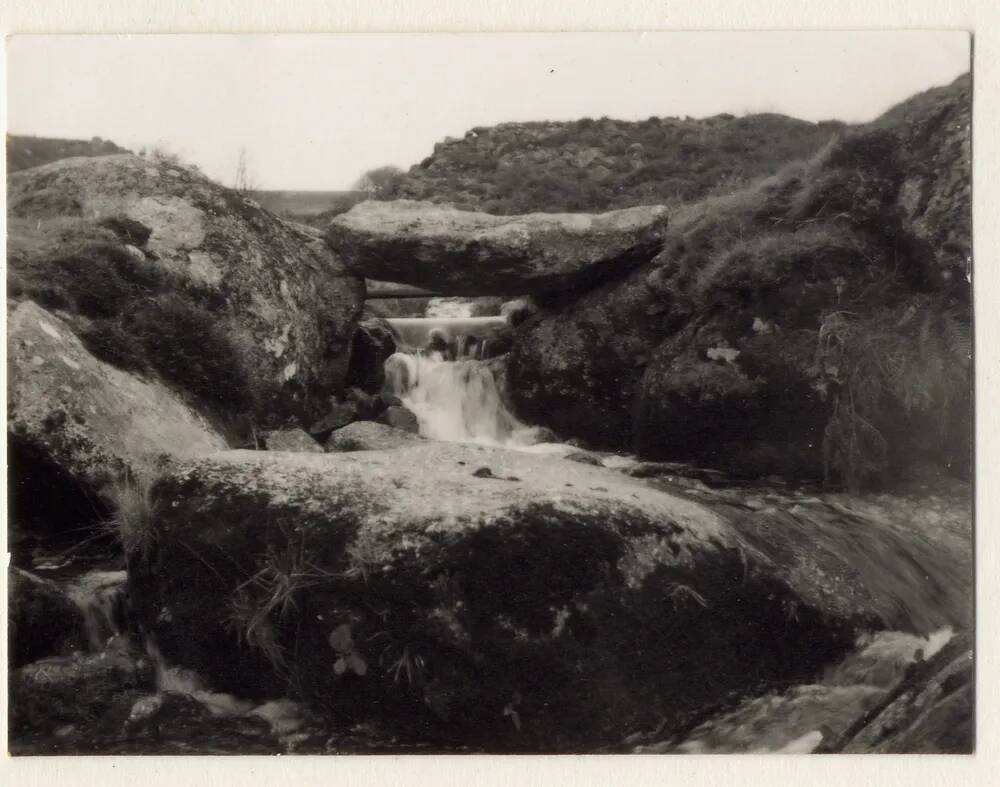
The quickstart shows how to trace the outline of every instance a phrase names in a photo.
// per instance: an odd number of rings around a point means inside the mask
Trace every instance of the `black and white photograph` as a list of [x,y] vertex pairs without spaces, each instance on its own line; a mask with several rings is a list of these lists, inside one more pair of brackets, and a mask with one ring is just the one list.
[[7,753],[16,759],[71,755],[487,755],[973,754],[977,750],[974,524],[973,37],[966,29],[727,32],[192,35],[17,35],[6,40]]

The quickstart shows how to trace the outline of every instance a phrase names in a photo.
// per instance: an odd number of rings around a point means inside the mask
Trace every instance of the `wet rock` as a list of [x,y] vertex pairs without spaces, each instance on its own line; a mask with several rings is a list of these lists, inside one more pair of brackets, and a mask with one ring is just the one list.
[[266,434],[265,439],[267,450],[274,451],[286,451],[323,453],[323,448],[314,438],[301,429],[287,429],[273,431]]
[[839,739],[824,747],[824,751],[846,753],[939,753],[962,754],[972,753],[974,746],[975,716],[975,678],[972,639],[967,633],[958,636],[931,658],[914,664],[899,685],[876,707],[860,718],[858,722]]
[[88,642],[83,615],[78,606],[54,583],[12,566],[8,574],[9,636],[10,647],[9,658],[12,669],[46,657],[68,655],[73,652],[86,650]]
[[100,653],[42,659],[12,671],[10,679],[11,735],[26,745],[34,738],[49,739],[55,731],[70,725],[85,736],[100,724],[105,715],[119,703],[132,701],[153,689],[153,671],[151,666],[124,653],[107,651]]
[[402,447],[423,439],[417,434],[373,421],[357,421],[333,432],[325,445],[326,452],[343,452],[384,450]]
[[349,365],[346,383],[348,387],[357,387],[370,394],[377,394],[383,385],[384,377],[383,363],[396,351],[396,336],[390,325],[382,318],[368,318],[359,323],[352,339]]
[[359,416],[359,408],[356,402],[350,401],[332,403],[326,415],[311,425],[309,429],[310,434],[319,439],[333,431],[353,422]]
[[666,224],[666,208],[649,206],[632,208],[601,214],[533,214],[506,217],[458,210],[425,202],[399,200],[390,202],[368,201],[335,218],[327,231],[327,242],[357,275],[412,284],[448,295],[496,295],[554,291],[591,284],[610,275],[618,275],[657,254]]
[[[904,627],[919,619],[909,605],[927,605],[927,623],[938,622],[933,606],[952,556],[865,523],[848,523],[843,539],[857,541],[867,563],[810,538],[812,531],[774,516],[773,527],[750,526],[610,470],[500,449],[410,439],[415,443],[392,450],[319,455],[230,452],[175,468],[155,486],[162,512],[156,548],[129,573],[141,615],[170,661],[202,672],[222,691],[282,691],[291,683],[313,709],[351,724],[379,720],[428,737],[490,750],[563,750],[617,739],[624,723],[655,725],[658,713],[675,722],[754,681],[807,681],[851,648],[859,628]],[[225,620],[238,622],[232,636],[219,638]],[[288,598],[283,616],[267,599]],[[493,479],[476,478],[473,469],[488,467]],[[886,553],[898,556],[889,564],[870,556]],[[234,526],[252,517],[254,528]]]
[[385,409],[385,404],[380,394],[374,394],[353,386],[347,391],[346,396],[347,401],[354,402],[357,406],[358,410],[357,415],[357,420],[372,420],[379,416]]
[[586,452],[580,451],[576,451],[568,454],[563,457],[567,460],[599,467],[603,465],[599,456]]
[[504,303],[501,308],[500,313],[507,318],[508,323],[512,326],[517,326],[539,311],[536,305],[530,298],[519,298]]
[[399,406],[390,406],[378,417],[378,422],[401,430],[415,434],[419,434],[419,422],[416,415],[411,411],[405,407]]
[[724,483],[727,479],[726,475],[718,471],[706,468],[701,468],[682,463],[670,462],[639,462],[625,469],[628,475],[638,478],[677,477],[696,479],[703,482],[719,484]]
[[129,714],[122,727],[120,739],[114,749],[120,753],[131,751],[138,753],[177,754],[189,753],[194,754],[268,754],[283,753],[285,748],[272,731],[271,725],[264,719],[249,715],[226,715],[214,714],[202,703],[190,696],[178,693],[169,692],[141,697],[132,703]]
[[[318,418],[328,397],[343,391],[351,339],[364,297],[364,285],[329,250],[315,231],[284,221],[261,209],[255,202],[212,181],[194,170],[128,155],[66,159],[14,173],[9,182],[9,268],[23,296],[64,309],[73,329],[104,359],[122,368],[152,372],[169,386],[228,416],[251,414],[258,427],[272,427],[288,418]],[[75,210],[49,204],[50,193],[78,205]],[[146,260],[137,259],[125,246],[143,246]]]
[[[8,403],[8,429],[15,444],[62,472],[65,486],[97,492],[126,472],[140,473],[150,470],[161,455],[187,456],[224,449],[226,441],[186,402],[162,383],[125,372],[94,357],[74,334],[67,322],[30,301],[23,301],[9,314],[7,338],[9,372]],[[15,462],[12,468],[15,488],[23,484],[32,485]],[[25,505],[42,504],[40,500],[24,500]]]

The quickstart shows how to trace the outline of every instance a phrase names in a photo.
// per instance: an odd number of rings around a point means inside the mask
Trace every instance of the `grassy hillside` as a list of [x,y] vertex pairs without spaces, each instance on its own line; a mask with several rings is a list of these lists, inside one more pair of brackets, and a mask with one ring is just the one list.
[[77,140],[7,134],[7,172],[9,173],[49,163],[61,159],[82,156],[99,156],[131,152],[110,141],[95,137],[90,140]]
[[605,210],[652,203],[677,204],[728,191],[773,172],[789,161],[808,158],[845,128],[840,122],[811,123],[774,114],[744,116],[720,115],[706,119],[651,118],[638,122],[584,119],[570,122],[505,123],[492,128],[473,128],[461,139],[448,139],[436,145],[432,155],[409,170],[398,190],[399,197],[454,203],[460,207],[500,214]]
[[849,129],[806,161],[793,161],[748,186],[679,206],[674,210],[663,251],[646,266],[585,293],[569,293],[542,304],[538,316],[518,327],[507,375],[515,404],[523,418],[599,445],[632,449],[649,458],[696,461],[746,475],[792,474],[820,476],[853,489],[886,484],[925,465],[967,475],[971,466],[971,152],[971,80],[967,74],[950,85],[915,96],[873,123]]

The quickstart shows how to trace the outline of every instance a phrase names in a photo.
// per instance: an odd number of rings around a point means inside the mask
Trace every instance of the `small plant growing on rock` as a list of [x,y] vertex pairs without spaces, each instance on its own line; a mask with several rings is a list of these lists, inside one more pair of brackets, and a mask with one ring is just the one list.
[[155,538],[156,507],[151,494],[152,482],[146,477],[128,474],[109,488],[108,492],[113,508],[113,513],[106,523],[106,529],[119,540],[127,556],[141,556],[147,553]]
[[271,546],[261,560],[260,568],[236,588],[230,600],[229,626],[244,644],[263,655],[271,665],[281,672],[287,669],[286,648],[280,641],[278,630],[298,608],[298,600],[303,591],[336,580],[339,576],[319,569],[309,562],[306,535],[287,528],[282,528],[285,540],[284,546]]

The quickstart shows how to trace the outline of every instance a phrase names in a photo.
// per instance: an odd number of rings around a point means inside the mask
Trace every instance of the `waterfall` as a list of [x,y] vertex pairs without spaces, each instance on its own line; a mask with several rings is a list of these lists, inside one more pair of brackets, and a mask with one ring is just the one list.
[[542,442],[544,430],[521,423],[505,406],[492,370],[486,363],[471,359],[452,361],[444,360],[439,353],[395,353],[385,362],[386,392],[396,397],[417,416],[421,435],[434,440],[469,443],[544,451],[549,447],[555,452],[560,446]]
[[94,570],[82,575],[66,587],[66,593],[82,612],[89,645],[92,652],[100,652],[114,638],[123,635],[126,597],[126,571]]

